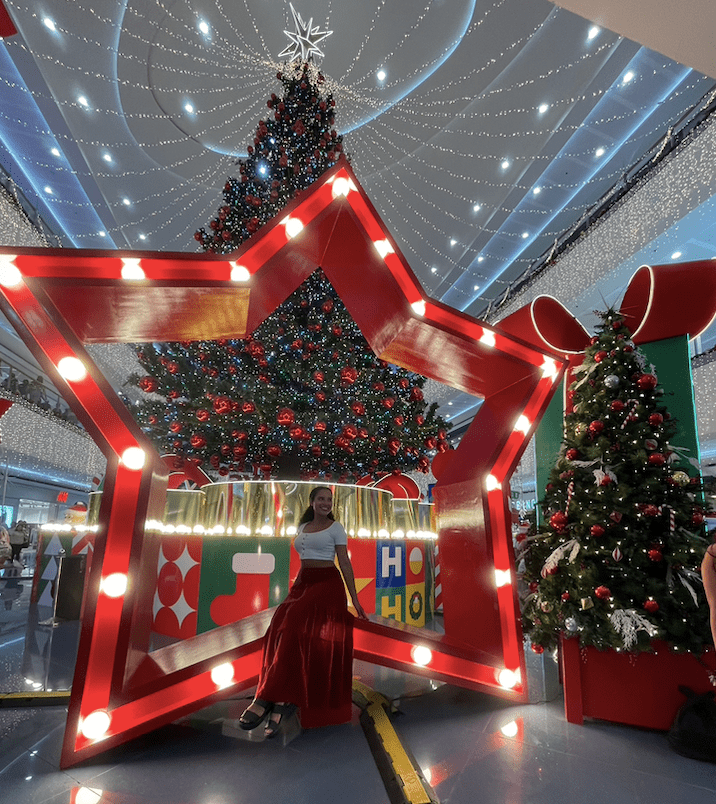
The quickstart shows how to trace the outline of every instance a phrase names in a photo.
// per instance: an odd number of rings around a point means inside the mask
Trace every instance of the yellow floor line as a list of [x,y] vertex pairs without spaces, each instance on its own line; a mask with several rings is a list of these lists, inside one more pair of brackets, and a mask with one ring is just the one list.
[[70,691],[30,691],[26,692],[0,694],[0,707],[9,708],[23,706],[56,705],[61,705],[69,702],[70,696]]
[[374,691],[355,678],[353,684],[353,700],[365,713],[370,719],[394,774],[407,804],[438,804],[434,793],[422,776],[419,769],[403,746],[388,715],[391,705],[386,697]]

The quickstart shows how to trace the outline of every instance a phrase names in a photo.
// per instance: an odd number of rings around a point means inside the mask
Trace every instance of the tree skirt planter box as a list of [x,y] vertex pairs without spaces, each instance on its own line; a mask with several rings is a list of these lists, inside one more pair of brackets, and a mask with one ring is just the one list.
[[[592,647],[580,648],[578,639],[563,639],[560,652],[566,716],[568,723],[582,724],[585,717],[593,718],[658,730],[668,730],[685,699],[678,689],[679,685],[684,685],[700,693],[713,689],[706,669],[694,655],[671,652],[665,643],[654,642],[655,653],[632,654],[598,650]],[[716,663],[713,651],[709,651],[701,660],[713,670]]]

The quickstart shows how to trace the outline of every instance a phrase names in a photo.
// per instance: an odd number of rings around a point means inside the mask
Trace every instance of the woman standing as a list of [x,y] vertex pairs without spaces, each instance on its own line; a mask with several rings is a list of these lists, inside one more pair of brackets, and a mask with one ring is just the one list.
[[[352,618],[347,609],[344,581],[358,616],[368,618],[357,598],[353,571],[347,551],[347,533],[332,515],[333,496],[330,487],[320,486],[313,489],[309,498],[309,506],[302,516],[293,545],[301,557],[301,569],[286,599],[276,610],[265,637],[261,672],[255,698],[239,719],[244,730],[256,729],[266,718],[265,737],[272,738],[279,732],[283,723],[297,708],[304,710],[303,725],[326,725],[346,722],[351,716],[352,658]],[[309,723],[311,710],[320,713],[319,722]],[[337,557],[340,573],[334,565]]]

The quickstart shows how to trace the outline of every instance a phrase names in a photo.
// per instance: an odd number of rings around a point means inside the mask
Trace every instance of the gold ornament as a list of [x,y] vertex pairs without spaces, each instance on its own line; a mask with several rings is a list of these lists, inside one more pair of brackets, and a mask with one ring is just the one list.
[[581,598],[581,608],[583,611],[593,608],[594,604],[591,597]]
[[685,486],[690,484],[690,476],[685,472],[680,470],[673,473],[672,479],[677,485],[681,486]]

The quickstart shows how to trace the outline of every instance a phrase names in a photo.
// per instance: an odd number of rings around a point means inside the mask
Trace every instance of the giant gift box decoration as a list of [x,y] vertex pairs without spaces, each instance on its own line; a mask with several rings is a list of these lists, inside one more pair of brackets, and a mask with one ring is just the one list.
[[[378,357],[485,400],[435,489],[445,633],[428,635],[421,629],[397,628],[381,620],[357,621],[353,647],[358,658],[518,700],[526,700],[524,659],[513,567],[508,481],[564,371],[565,359],[545,346],[534,346],[428,298],[345,161],[341,160],[227,259],[205,255],[51,249],[0,249],[0,303],[4,312],[107,458],[107,470],[61,761],[64,768],[255,684],[267,614],[261,613],[151,652],[148,617],[160,542],[147,523],[162,519],[168,470],[85,349],[83,343],[199,340],[246,337],[320,265]],[[426,665],[417,665],[412,651],[417,644],[431,649]]]
[[[687,339],[697,336],[709,326],[716,312],[716,272],[711,260],[670,265],[642,266],[630,280],[619,310],[633,334],[632,339],[655,365],[661,383],[669,394],[669,408],[679,422],[678,443],[689,450],[692,457],[698,458],[698,451],[692,383]],[[668,729],[684,699],[678,688],[680,683],[702,692],[711,688],[708,675],[698,657],[688,654],[676,654],[663,643],[654,641],[655,653],[635,656],[627,652],[599,651],[592,647],[580,648],[578,638],[564,638],[562,644],[561,655],[566,717],[572,723],[582,723],[585,716],[656,729]],[[537,344],[545,344],[566,356],[572,368],[580,363],[590,336],[577,320],[555,299],[542,295],[501,322],[502,328]],[[538,488],[543,489],[559,448],[565,399],[556,396],[536,435],[538,463]],[[564,386],[572,382],[569,372]],[[713,654],[707,662],[713,666]]]

